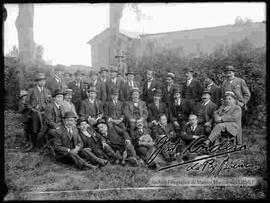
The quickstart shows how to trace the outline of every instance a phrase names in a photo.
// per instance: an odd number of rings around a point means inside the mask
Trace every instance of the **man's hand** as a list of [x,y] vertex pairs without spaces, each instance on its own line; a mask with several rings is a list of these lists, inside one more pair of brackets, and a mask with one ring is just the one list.
[[74,148],[75,149],[71,149],[70,152],[70,153],[77,154],[78,153],[78,149]]
[[200,136],[194,135],[193,134],[193,139],[198,139],[199,137]]
[[155,125],[158,125],[158,122],[155,120],[154,119],[151,123]]
[[209,122],[207,122],[203,125],[211,127],[211,123]]
[[176,121],[174,121],[174,123],[175,127],[179,127],[179,123]]

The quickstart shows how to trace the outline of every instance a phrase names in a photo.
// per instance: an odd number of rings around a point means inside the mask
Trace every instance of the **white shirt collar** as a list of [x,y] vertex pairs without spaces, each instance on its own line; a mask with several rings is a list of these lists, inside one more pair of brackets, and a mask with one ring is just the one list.
[[205,103],[203,104],[206,105],[211,101],[209,100]]
[[60,106],[62,105],[56,104],[58,103],[54,102],[58,109]]
[[89,102],[92,103],[96,102],[94,101],[96,100],[91,100],[89,97]]

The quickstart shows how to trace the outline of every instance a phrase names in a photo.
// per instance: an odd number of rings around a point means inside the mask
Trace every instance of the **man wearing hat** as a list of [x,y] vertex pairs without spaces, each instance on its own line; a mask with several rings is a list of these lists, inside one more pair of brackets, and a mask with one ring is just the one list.
[[113,66],[110,71],[110,78],[107,79],[106,83],[107,97],[107,101],[110,101],[111,99],[111,94],[113,90],[117,89],[119,92],[119,94],[121,94],[120,92],[121,84],[122,86],[122,81],[117,78],[117,75],[118,71],[117,67],[115,67]]
[[124,106],[123,102],[119,101],[119,90],[117,89],[112,89],[111,92],[111,100],[106,102],[105,106],[104,107],[104,116],[107,122],[110,124],[116,125],[124,129],[126,129],[126,128],[123,122],[124,120]]
[[86,92],[87,86],[82,80],[83,73],[79,70],[78,70],[74,73],[75,76],[75,80],[69,83],[68,82],[68,87],[70,90],[71,88],[73,93],[71,102],[75,105],[76,111],[77,113],[79,110],[80,105],[83,99],[87,98]]
[[213,73],[209,72],[208,72],[205,77],[204,84],[206,89],[211,92],[211,101],[215,103],[218,107],[221,105],[221,88],[215,84],[215,77]]
[[143,82],[142,87],[142,95],[141,95],[143,102],[144,100],[147,106],[151,103],[153,103],[154,99],[153,100],[154,91],[159,88],[160,85],[158,81],[154,79],[153,75],[154,71],[149,69],[146,73],[146,80]]
[[145,102],[140,100],[139,98],[141,93],[139,89],[140,88],[133,88],[131,92],[131,96],[132,100],[126,103],[124,111],[124,114],[128,124],[130,130],[130,134],[131,134],[135,127],[135,124],[137,120],[141,120],[147,124],[147,120],[148,114],[147,108]]
[[36,146],[36,140],[38,133],[42,131],[43,126],[44,122],[44,113],[46,105],[51,101],[51,92],[45,86],[46,78],[44,73],[38,73],[35,80],[36,80],[37,85],[32,88],[29,92],[26,99],[26,103],[28,104],[28,109],[32,112],[30,113],[32,122],[31,144],[29,148],[26,150],[31,150],[32,148]]
[[172,101],[169,105],[169,121],[173,123],[176,130],[179,132],[181,131],[183,126],[188,122],[188,117],[193,111],[193,110],[189,102],[181,97],[181,91],[179,88],[175,88],[173,91],[174,94],[173,95],[174,97]]
[[63,97],[64,93],[63,90],[58,89],[53,93],[52,98],[53,96],[53,101],[46,106],[45,111],[45,118],[46,130],[44,131],[45,133],[47,132],[50,139],[56,129],[59,129],[62,123],[62,118],[64,114],[64,111],[62,105],[63,101]]
[[83,147],[83,143],[79,135],[75,122],[76,115],[72,112],[66,112],[63,117],[63,123],[55,132],[54,130],[53,144],[55,153],[55,157],[57,161],[68,163],[75,163],[78,168],[81,169],[86,168],[95,169],[96,167],[89,163],[85,160],[82,158],[83,154],[81,150]]
[[129,71],[126,73],[127,79],[124,83],[123,83],[120,91],[122,91],[122,93],[121,93],[123,96],[120,95],[120,100],[123,101],[131,101],[131,92],[133,88],[138,88],[140,87],[138,82],[134,81],[135,73],[133,71]]
[[242,109],[247,110],[246,105],[249,100],[251,95],[248,87],[245,81],[246,80],[240,79],[242,78],[235,77],[235,69],[232,65],[228,65],[225,70],[227,79],[222,83],[221,89],[221,93],[222,97],[224,96],[225,92],[230,91],[234,92],[234,93],[236,97],[237,103]]
[[207,141],[205,142],[207,146],[211,143],[215,143],[220,141],[221,135],[222,133],[227,132],[230,136],[235,137],[236,137],[236,144],[238,145],[242,144],[242,131],[241,122],[242,110],[240,106],[236,104],[236,96],[233,92],[229,91],[225,93],[225,99],[224,104],[221,105],[219,109],[214,112],[214,119],[215,125],[209,136]]
[[183,85],[182,94],[183,98],[190,102],[191,105],[194,111],[194,113],[197,113],[198,109],[198,107],[201,101],[201,97],[203,89],[203,87],[200,81],[193,77],[194,73],[194,70],[191,68],[186,68],[185,71],[187,80],[186,81]]
[[202,101],[200,105],[197,117],[198,117],[198,124],[202,126],[204,129],[205,135],[209,135],[212,129],[214,122],[213,124],[214,118],[213,120],[214,111],[217,110],[218,106],[214,103],[211,100],[211,92],[208,90],[204,90],[202,96]]
[[[98,129],[99,132],[103,138],[102,145],[103,143],[104,150],[108,150],[108,149],[112,152],[114,152],[114,154],[116,164],[119,160],[120,162],[119,158],[122,158],[122,162],[121,162],[124,166],[125,161],[126,157],[128,161],[129,162],[133,165],[137,165],[138,163],[136,157],[136,153],[133,145],[129,135],[126,131],[116,125],[114,125],[108,126],[108,125],[105,120],[101,119],[99,119],[96,125]],[[117,150],[121,155],[122,153],[122,157],[116,154]]]
[[153,103],[149,104],[148,109],[148,117],[147,121],[153,126],[158,124],[159,116],[160,114],[164,114],[168,117],[169,116],[168,109],[165,103],[161,101],[162,93],[161,89],[156,89],[154,92],[153,99],[154,99]]
[[54,73],[53,77],[48,80],[47,79],[46,86],[51,92],[55,92],[58,89],[64,89],[65,85],[64,81],[62,77],[62,69],[60,67],[56,66],[54,69]]
[[171,72],[168,72],[166,76],[166,80],[164,86],[162,87],[162,91],[163,95],[162,100],[167,106],[168,108],[170,104],[170,103],[173,99],[173,90],[178,87],[176,83],[174,82],[175,76],[175,74]]
[[[98,99],[104,104],[106,102],[107,98],[107,93],[106,84],[107,78],[104,83],[101,78],[98,78],[98,74],[97,73],[93,71],[92,73],[91,71],[90,79],[90,83],[88,87],[88,90],[90,86],[94,87],[93,86],[96,88],[97,92],[97,99]],[[106,71],[101,71],[104,72]]]
[[64,113],[68,111],[72,111],[77,117],[78,119],[78,117],[74,104],[72,102],[72,97],[73,93],[72,89],[65,89],[64,92],[64,96],[62,104],[63,111]]
[[104,67],[101,67],[99,71],[101,81],[105,84],[108,78],[108,72],[109,72],[108,68]]
[[91,86],[87,91],[87,94],[88,98],[82,101],[81,106],[80,104],[79,116],[87,118],[89,124],[94,125],[99,118],[102,118],[104,114],[103,105],[101,101],[97,99],[97,92],[98,92],[95,86]]

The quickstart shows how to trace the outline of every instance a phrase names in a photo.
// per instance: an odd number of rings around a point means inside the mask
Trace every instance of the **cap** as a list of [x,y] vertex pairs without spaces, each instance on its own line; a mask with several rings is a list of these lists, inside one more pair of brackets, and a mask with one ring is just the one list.
[[114,72],[118,73],[118,68],[114,66],[112,66],[110,70],[110,72]]
[[101,67],[99,71],[99,73],[100,73],[104,71],[108,72],[108,68],[104,67]]
[[231,71],[235,72],[235,68],[231,65],[228,65],[227,67],[226,65],[225,72]]
[[138,92],[140,95],[141,92],[139,88],[138,87],[134,87],[133,89],[132,87],[131,94],[133,94],[134,92]]
[[204,90],[202,94],[210,94],[211,96],[211,91],[207,90]]
[[194,72],[193,68],[188,67],[190,68],[185,68],[184,71],[186,72],[190,72],[194,73]]
[[236,98],[236,94],[235,96],[234,92],[230,91],[226,91],[228,92],[225,92],[224,96],[227,97],[225,96],[230,96],[234,98]]
[[179,93],[180,95],[181,93],[181,92],[180,88],[174,88],[173,90],[173,94]]
[[74,112],[70,111],[66,112],[65,112],[63,117],[64,119],[67,118],[76,118],[76,116]]
[[20,97],[22,97],[28,95],[28,92],[25,90],[21,90],[20,93]]
[[52,97],[56,97],[58,95],[64,95],[64,94],[63,90],[59,89],[57,89],[57,91],[56,89],[52,95]]
[[171,72],[168,72],[166,76],[166,78],[169,77],[173,79],[175,78],[175,74]]
[[162,96],[162,92],[161,89],[156,89],[154,93],[154,96]]
[[112,89],[111,94],[112,95],[119,95],[119,89]]
[[84,117],[80,117],[77,121],[77,125],[79,125],[83,122],[87,122],[88,124],[88,120]]
[[99,124],[106,124],[107,126],[107,122],[103,119],[98,119],[96,125],[95,123],[96,128]]
[[128,75],[135,75],[134,71],[128,71],[125,75],[127,76]]
[[68,94],[72,94],[73,90],[71,89],[65,89],[64,91],[64,95]]
[[44,73],[38,73],[35,79],[37,81],[42,80],[46,80],[46,77]]
[[98,91],[95,86],[90,86],[88,90],[86,91],[90,93],[90,92],[94,92],[98,93]]

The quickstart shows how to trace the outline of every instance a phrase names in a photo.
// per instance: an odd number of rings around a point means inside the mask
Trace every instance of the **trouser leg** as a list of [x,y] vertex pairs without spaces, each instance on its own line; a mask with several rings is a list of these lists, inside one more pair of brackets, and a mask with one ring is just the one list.
[[79,154],[86,158],[89,161],[93,164],[104,164],[105,160],[98,157],[93,153],[92,153],[90,149],[86,148],[82,149],[79,152]]
[[92,166],[88,163],[77,154],[73,153],[69,153],[68,156],[71,157],[71,158],[78,168],[82,169],[84,166],[89,166],[87,167]]
[[111,146],[106,146],[105,145],[104,150],[107,155],[115,160],[118,159],[120,159],[119,155],[118,157],[115,151],[113,150]]
[[132,157],[136,157],[136,153],[133,145],[131,144],[127,144],[125,147],[125,148],[127,152],[128,156]]
[[210,134],[208,138],[211,142],[213,142],[219,138],[221,134],[221,132],[225,132],[226,128],[224,123],[218,123],[213,129]]

